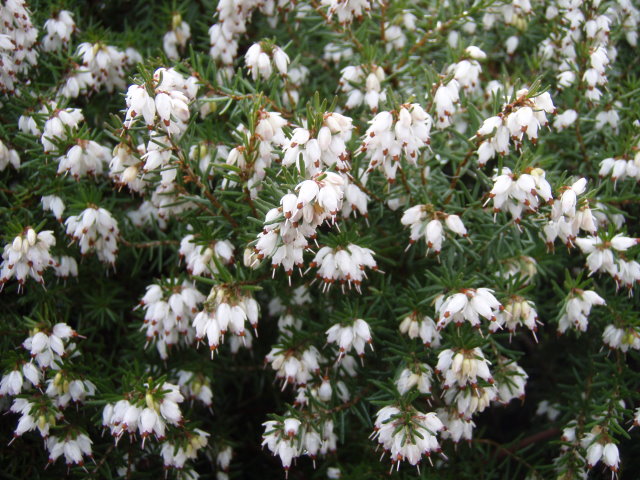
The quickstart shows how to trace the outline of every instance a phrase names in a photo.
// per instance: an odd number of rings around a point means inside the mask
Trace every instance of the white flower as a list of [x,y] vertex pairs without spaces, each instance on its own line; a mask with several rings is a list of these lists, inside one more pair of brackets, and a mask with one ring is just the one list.
[[60,456],[64,454],[66,464],[69,466],[75,464],[82,466],[84,465],[84,456],[88,456],[93,459],[91,444],[93,443],[87,435],[82,433],[75,435],[69,435],[65,438],[61,438],[54,436],[50,436],[45,439],[45,446],[49,453],[49,463],[55,462]]
[[399,327],[400,332],[407,335],[412,339],[419,337],[426,347],[439,347],[441,335],[435,323],[431,317],[426,316],[420,317],[417,312],[413,312],[403,319]]
[[55,51],[60,49],[68,44],[72,35],[76,30],[76,26],[74,21],[72,12],[65,10],[61,10],[56,15],[45,22],[44,27],[47,33],[42,40],[42,46],[45,51]]
[[318,350],[312,346],[306,349],[298,351],[293,351],[288,348],[276,346],[269,352],[265,358],[265,362],[269,364],[276,372],[276,378],[282,380],[283,384],[283,388],[288,384],[295,386],[305,386],[311,379],[313,374],[320,374],[320,363],[323,359]]
[[163,49],[168,58],[172,60],[176,60],[180,58],[179,50],[184,50],[188,41],[191,37],[191,33],[189,24],[183,21],[181,15],[175,11],[172,16],[172,29],[163,35]]
[[509,211],[516,223],[520,223],[522,216],[525,211],[536,212],[540,205],[540,200],[549,203],[553,200],[551,188],[548,182],[545,178],[545,172],[539,168],[531,169],[529,173],[523,173],[519,175],[512,173],[510,169],[504,167],[500,172],[496,172],[493,178],[494,182],[493,188],[489,193],[489,200],[493,200],[493,210],[495,214],[505,209]]
[[95,206],[90,206],[78,215],[68,217],[65,222],[67,235],[71,236],[73,241],[78,243],[82,254],[85,255],[92,251],[96,252],[100,261],[107,263],[114,264],[118,250],[117,244],[119,235],[119,231],[117,222],[108,210]]
[[560,131],[574,124],[574,123],[578,117],[577,111],[570,109],[558,115],[555,119],[553,124],[556,129]]
[[66,154],[56,159],[59,162],[57,174],[70,173],[76,180],[83,176],[90,175],[94,176],[102,174],[104,165],[108,162],[111,157],[111,150],[91,140],[78,139],[75,145],[70,148]]
[[169,279],[167,288],[157,284],[150,285],[140,303],[145,311],[144,322],[142,329],[146,330],[147,343],[155,341],[159,354],[164,360],[169,355],[167,351],[171,346],[182,343],[188,345],[192,343],[195,333],[191,325],[193,319],[198,310],[198,304],[202,303],[205,299],[204,295],[198,291],[194,284],[187,281],[179,283],[174,279]]
[[417,365],[412,365],[413,369],[407,368],[403,369],[396,381],[396,387],[401,395],[403,395],[413,388],[416,387],[419,392],[425,394],[430,394],[431,392],[432,369],[426,364],[415,364]]
[[442,220],[449,230],[456,234],[465,237],[469,236],[460,216],[432,210],[434,209],[429,205],[417,205],[406,210],[401,219],[401,223],[406,226],[410,227],[411,231],[409,243],[413,244],[423,236],[427,244],[428,249],[433,249],[436,254],[440,254],[444,237],[444,230]]
[[588,317],[594,305],[606,305],[605,300],[595,292],[590,290],[586,290],[574,289],[570,294],[565,304],[565,308],[560,318],[558,328],[558,333],[564,333],[570,326],[580,331],[586,331],[588,326]]
[[350,289],[353,282],[357,291],[361,293],[360,285],[366,276],[366,267],[375,271],[379,269],[374,258],[374,252],[370,249],[361,247],[354,244],[350,244],[343,248],[340,247],[333,249],[329,247],[322,247],[317,253],[313,260],[310,264],[310,268],[319,268],[315,276],[322,280],[324,289],[328,289],[336,281],[341,283],[344,288],[345,282]]
[[49,153],[57,150],[56,143],[63,140],[67,140],[75,131],[84,120],[84,117],[80,109],[70,108],[58,109],[55,103],[52,107],[52,113],[49,119],[45,122],[41,140],[45,153]]
[[534,303],[518,296],[513,296],[506,302],[504,310],[500,311],[496,314],[496,321],[491,323],[489,327],[490,331],[494,332],[506,326],[510,333],[514,333],[518,326],[522,325],[529,329],[533,333],[534,337],[538,327],[539,322]]
[[444,328],[452,321],[459,326],[462,322],[467,321],[474,327],[479,328],[480,324],[480,316],[492,322],[496,321],[496,314],[504,308],[497,300],[493,294],[493,290],[485,288],[479,288],[477,289],[464,289],[444,299],[443,295],[439,296],[436,301],[436,309],[438,313],[437,325],[438,331]]
[[15,277],[19,283],[21,288],[24,284],[27,277],[31,277],[39,283],[44,284],[44,280],[42,276],[46,268],[55,265],[55,262],[49,251],[51,247],[57,243],[52,231],[48,230],[42,231],[36,234],[35,230],[29,226],[19,236],[15,237],[12,242],[5,245],[3,253],[0,274],[0,289],[11,279]]
[[602,456],[602,460],[613,472],[617,472],[619,465],[619,451],[617,447],[614,443],[606,443],[603,449]]
[[[360,18],[371,10],[371,2],[368,0],[322,0],[322,6],[328,6],[328,18],[332,19],[333,15],[337,16],[338,22],[342,24],[349,24],[356,18]],[[377,0],[372,1],[377,2]]]
[[303,127],[294,129],[290,140],[284,142],[283,147],[284,156],[282,162],[283,167],[295,164],[298,169],[300,160],[304,164],[305,170],[310,177],[319,176],[324,168],[335,167],[339,172],[344,172],[350,169],[349,159],[350,155],[345,144],[351,137],[353,127],[351,118],[334,112],[326,112],[323,116],[323,123],[317,134],[316,138],[312,138],[309,131]]
[[394,466],[397,462],[406,461],[415,467],[421,460],[423,455],[429,456],[433,452],[440,452],[441,450],[436,433],[443,431],[445,426],[434,412],[425,413],[412,409],[409,415],[394,406],[387,406],[380,409],[376,415],[373,438],[377,440],[390,455],[390,460]]
[[468,385],[475,386],[478,384],[478,378],[493,384],[493,378],[489,369],[490,362],[486,360],[481,349],[477,347],[471,350],[465,350],[459,349],[455,350],[449,349],[443,350],[438,356],[438,362],[435,368],[435,372],[443,376],[444,378],[443,388],[448,389],[456,386],[461,389]]
[[269,51],[263,50],[263,46],[259,43],[254,43],[247,51],[245,55],[245,65],[250,72],[254,81],[258,80],[258,78],[268,79],[271,75],[273,70],[274,65],[281,75],[286,76],[289,59],[288,55],[278,46],[271,47]]
[[216,457],[216,462],[220,469],[224,471],[228,471],[232,456],[233,456],[233,451],[230,446],[226,446],[219,451]]
[[70,351],[74,351],[75,345],[69,343],[69,340],[78,334],[67,325],[63,323],[57,323],[47,334],[47,331],[35,331],[24,341],[22,345],[25,350],[29,351],[30,355],[41,368],[50,368],[57,371],[62,363],[62,358]]
[[505,365],[501,365],[500,372],[496,376],[497,378],[496,383],[498,391],[498,400],[505,405],[515,398],[524,399],[526,382],[528,378],[528,374],[514,361],[511,361]]
[[222,341],[228,331],[244,340],[246,333],[244,323],[248,320],[253,329],[257,329],[259,317],[259,305],[250,294],[236,291],[223,286],[215,286],[211,291],[204,305],[204,310],[195,315],[192,322],[196,335],[196,341],[200,342],[206,337],[212,355]]
[[199,244],[199,240],[193,234],[189,234],[181,240],[179,252],[181,258],[185,259],[187,271],[193,275],[204,275],[209,276],[218,272],[216,261],[223,265],[228,265],[234,262],[234,246],[227,240],[214,240],[208,243],[203,244]]
[[364,152],[369,162],[368,172],[378,168],[382,170],[390,183],[395,182],[396,172],[400,165],[399,161],[402,155],[411,165],[416,165],[420,150],[430,143],[430,132],[433,121],[429,114],[418,104],[405,104],[400,106],[397,114],[387,111],[379,112],[369,123],[369,127],[362,138],[362,142],[359,151]]
[[371,333],[370,328],[367,322],[361,319],[356,319],[353,324],[344,326],[340,324],[335,324],[327,330],[327,342],[337,344],[339,348],[339,355],[338,360],[342,359],[349,351],[353,348],[360,357],[364,357],[365,344],[369,344],[373,350]]
[[15,149],[9,149],[0,139],[0,171],[3,171],[10,165],[17,170],[20,166],[20,157]]
[[386,101],[386,93],[381,87],[381,83],[385,78],[385,73],[381,66],[372,64],[368,65],[348,66],[342,69],[339,82],[340,88],[347,96],[347,100],[345,106],[346,109],[353,109],[365,103],[373,112],[377,112],[379,103]]

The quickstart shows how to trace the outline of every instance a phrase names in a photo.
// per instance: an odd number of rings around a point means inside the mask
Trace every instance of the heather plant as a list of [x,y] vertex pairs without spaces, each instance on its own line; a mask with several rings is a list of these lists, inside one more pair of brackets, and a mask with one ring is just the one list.
[[0,5],[0,207],[2,246],[0,270],[0,405],[4,445],[0,450],[1,478],[90,478],[157,479],[301,478],[560,479],[635,478],[640,470],[639,280],[640,78],[637,51],[640,5],[630,0],[399,0],[43,1],[1,0]]

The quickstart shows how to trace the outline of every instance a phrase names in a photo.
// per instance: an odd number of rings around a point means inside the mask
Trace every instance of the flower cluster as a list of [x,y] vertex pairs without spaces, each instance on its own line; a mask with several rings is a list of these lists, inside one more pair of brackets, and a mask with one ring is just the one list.
[[97,91],[104,88],[109,92],[124,89],[126,85],[125,81],[127,72],[130,67],[141,61],[141,56],[137,51],[131,48],[124,51],[116,47],[99,42],[95,43],[84,42],[77,47],[77,54],[81,59],[82,64],[67,78],[60,92],[62,96],[69,98],[76,98],[82,93]]
[[30,66],[37,64],[37,53],[35,48],[37,40],[38,31],[31,22],[30,13],[27,9],[27,3],[21,0],[12,0],[0,3],[0,64],[2,68],[0,72],[0,93],[13,93],[17,85],[18,75],[27,72]]
[[562,188],[560,197],[553,205],[550,219],[543,229],[547,245],[551,250],[556,238],[560,238],[568,247],[572,247],[580,230],[582,230],[594,235],[597,229],[598,223],[594,215],[587,202],[580,202],[577,196],[585,193],[587,181],[585,178],[580,178],[571,185]]
[[430,347],[438,347],[440,344],[441,334],[434,321],[430,316],[422,316],[417,312],[415,311],[403,318],[399,327],[400,332],[409,336],[409,338],[414,339],[420,337],[425,346]]
[[640,153],[637,153],[632,161],[624,158],[614,158],[612,157],[604,159],[600,164],[599,176],[602,178],[609,176],[614,183],[614,186],[619,180],[621,181],[627,178],[631,178],[640,181]]
[[423,413],[414,409],[404,411],[394,406],[385,406],[376,413],[373,437],[381,444],[385,452],[389,453],[392,464],[392,470],[395,465],[399,470],[401,461],[406,461],[415,466],[426,456],[431,463],[430,456],[432,452],[440,453],[441,449],[436,434],[444,430],[444,425],[435,412]]
[[[142,84],[135,84],[130,86],[127,91],[126,101],[127,107],[124,123],[125,128],[130,129],[141,116],[148,128],[156,128],[160,131],[164,131],[169,136],[180,136],[186,128],[186,124],[190,118],[189,103],[195,99],[198,88],[195,77],[186,78],[173,69],[160,68],[154,72],[152,85]],[[158,166],[154,160],[146,158],[145,170],[152,170]],[[154,141],[147,144],[147,152],[152,151]],[[153,95],[149,94],[149,90],[153,91]],[[170,142],[160,142],[168,144]]]
[[564,333],[570,326],[582,332],[587,331],[588,323],[588,317],[593,306],[602,305],[606,304],[605,300],[595,292],[591,290],[574,289],[570,294],[565,304],[564,309],[560,317],[558,327],[558,333]]
[[172,29],[163,36],[163,48],[165,53],[169,59],[176,60],[180,58],[179,49],[181,52],[185,48],[187,43],[191,36],[191,32],[189,24],[184,21],[178,12],[173,13],[171,21]]
[[382,169],[387,179],[391,183],[395,182],[396,174],[402,155],[412,165],[416,165],[419,151],[430,143],[430,132],[433,121],[429,114],[418,104],[402,104],[397,112],[383,111],[379,113],[370,121],[370,125],[363,137],[359,152],[364,153],[369,162],[369,172],[377,167]]
[[51,398],[54,405],[61,409],[66,408],[71,401],[76,405],[84,403],[87,398],[95,395],[96,387],[91,381],[72,377],[64,368],[56,373],[54,377],[47,380],[47,386],[45,393]]
[[301,161],[308,175],[316,175],[326,168],[335,167],[339,171],[349,171],[349,153],[345,144],[351,137],[353,126],[351,118],[334,112],[324,112],[322,125],[318,131],[316,138],[313,138],[312,131],[301,127],[294,129],[290,140],[284,143],[282,165],[284,166],[297,165]]
[[49,463],[53,463],[64,454],[65,461],[68,466],[75,464],[82,466],[84,465],[84,456],[88,456],[89,458],[93,458],[92,451],[92,442],[86,434],[82,433],[69,433],[63,438],[52,436],[47,437],[45,441],[45,446],[49,452]]
[[185,260],[187,271],[192,275],[210,275],[219,271],[215,261],[223,265],[228,265],[234,263],[233,245],[227,240],[215,240],[203,245],[198,244],[198,241],[193,234],[189,234],[182,239],[180,243],[179,256]]
[[71,216],[65,221],[66,229],[66,233],[79,245],[81,253],[85,255],[90,252],[95,251],[100,261],[114,265],[118,251],[118,246],[119,230],[117,222],[109,211],[103,208],[95,206],[90,206],[77,215]]
[[58,170],[59,174],[66,173],[71,174],[76,180],[87,175],[98,175],[102,174],[104,165],[110,160],[111,156],[110,149],[101,145],[94,141],[90,140],[78,139],[75,145],[70,148],[66,154],[56,159],[59,163]]
[[288,471],[291,466],[293,459],[305,454],[314,459],[319,455],[325,455],[330,451],[335,451],[337,438],[334,432],[333,420],[326,420],[319,426],[303,423],[293,416],[282,420],[271,420],[263,423],[264,430],[262,445],[267,447],[273,454],[279,456],[284,469]]
[[180,390],[185,399],[196,400],[200,401],[204,406],[211,407],[212,405],[212,401],[213,393],[211,389],[211,385],[207,376],[188,371],[181,370],[177,372],[177,383],[180,387]]
[[0,140],[0,172],[5,170],[9,165],[16,169],[20,168],[20,157],[17,151],[8,147],[5,143]]
[[184,398],[176,385],[166,382],[153,389],[148,390],[133,402],[127,399],[120,400],[115,403],[109,403],[104,407],[102,415],[102,425],[109,429],[116,442],[126,433],[133,438],[137,431],[142,438],[143,446],[147,437],[154,436],[158,441],[163,441],[166,436],[167,425],[178,426],[182,421],[182,414],[178,404],[183,402]]
[[323,283],[323,289],[328,289],[331,285],[337,281],[342,285],[343,290],[346,283],[350,289],[353,284],[360,294],[362,281],[366,276],[366,267],[378,272],[378,266],[373,256],[374,252],[370,249],[353,244],[349,244],[345,247],[332,248],[327,246],[320,248],[310,264],[310,268],[317,268],[316,278],[320,279]]
[[452,87],[456,86],[465,90],[468,94],[479,90],[479,78],[482,68],[478,60],[484,60],[488,56],[481,49],[475,46],[470,46],[465,49],[465,54],[469,57],[447,67],[447,73],[452,76],[455,82]]
[[619,285],[624,285],[631,289],[640,279],[640,264],[634,260],[628,261],[621,257],[621,252],[625,252],[640,242],[640,239],[623,236],[622,234],[618,234],[606,242],[600,237],[591,236],[584,238],[576,238],[575,242],[582,252],[587,255],[586,263],[591,274],[600,271],[605,272],[612,276]]
[[76,108],[71,108],[59,109],[55,104],[51,106],[51,116],[46,120],[41,138],[41,142],[45,153],[49,153],[58,150],[57,145],[61,142],[70,138],[72,134],[84,120],[84,117],[81,110]]
[[62,10],[46,21],[44,25],[46,33],[42,40],[42,46],[45,51],[57,51],[64,47],[69,43],[71,36],[76,30],[76,25],[74,21],[72,12],[66,10]]
[[265,225],[257,240],[254,250],[258,260],[269,257],[274,271],[282,264],[288,276],[292,275],[294,266],[303,267],[303,253],[308,244],[307,238],[315,238],[317,228],[326,221],[333,220],[342,206],[344,179],[340,175],[330,172],[322,172],[315,175],[312,179],[301,182],[296,188],[298,194],[288,193],[281,200],[281,207],[272,209],[265,215]]
[[[257,113],[257,122],[254,129],[255,140],[257,144],[257,158],[252,162],[248,162],[245,154],[249,153],[244,145],[240,145],[226,152],[220,152],[220,155],[226,157],[226,164],[240,169],[250,177],[247,184],[252,197],[257,197],[260,190],[268,168],[272,166],[273,161],[278,158],[276,151],[288,143],[283,129],[288,123],[279,112],[272,112],[261,109]],[[223,184],[225,188],[234,188],[238,183],[225,177]],[[238,133],[250,135],[242,124],[238,129]]]
[[635,350],[640,350],[640,333],[637,328],[631,327],[620,328],[610,324],[605,327],[602,336],[603,343],[613,350],[617,349],[626,352],[630,349]]
[[248,320],[252,328],[257,329],[259,317],[259,305],[251,295],[233,288],[229,288],[222,285],[213,287],[208,297],[204,303],[204,309],[193,318],[193,326],[196,332],[196,339],[199,343],[206,338],[212,355],[224,339],[228,331],[244,340],[247,335],[244,324]]
[[431,384],[433,375],[433,371],[428,364],[417,364],[412,366],[413,368],[404,368],[396,381],[396,388],[401,395],[404,395],[415,387],[421,394],[431,394]]
[[438,313],[437,326],[438,331],[444,329],[447,325],[453,321],[456,325],[460,325],[467,321],[472,326],[476,328],[480,328],[480,316],[492,322],[496,321],[498,312],[504,309],[493,294],[493,290],[485,288],[472,289],[466,288],[445,298],[443,294],[436,299],[436,309]]
[[350,325],[335,324],[327,330],[327,343],[335,343],[339,348],[339,352],[338,361],[344,357],[353,348],[360,357],[364,357],[365,346],[369,344],[373,350],[372,342],[373,343],[369,324],[364,319],[357,319]]
[[47,405],[36,405],[24,398],[15,398],[8,411],[21,415],[13,434],[14,438],[20,437],[25,433],[35,430],[37,428],[40,434],[44,438],[48,438],[51,427],[55,425],[57,420],[63,417],[60,412],[55,413],[47,412]]
[[[175,468],[180,471],[184,469],[185,464],[188,460],[192,460],[196,458],[200,450],[207,446],[209,434],[199,429],[194,429],[188,436],[185,442],[175,443],[168,441],[163,442],[161,452],[165,469]],[[191,469],[186,471],[197,479],[197,473]]]
[[46,195],[41,198],[41,202],[43,210],[52,212],[55,218],[60,222],[62,221],[62,215],[66,207],[63,201],[59,196],[55,195]]
[[523,173],[518,176],[511,172],[510,168],[505,167],[493,176],[494,184],[487,201],[492,200],[494,214],[507,209],[516,223],[520,223],[524,212],[536,212],[540,205],[540,200],[549,203],[553,201],[551,186],[546,179],[544,170],[539,168],[527,169],[528,173]]
[[495,374],[497,389],[497,395],[496,400],[506,405],[513,399],[518,399],[523,400],[525,397],[525,388],[528,378],[528,374],[515,361],[511,361],[501,356]]
[[517,99],[513,102],[504,106],[502,110],[498,115],[486,119],[476,133],[481,140],[478,149],[478,164],[482,166],[497,153],[505,156],[509,151],[510,140],[513,141],[516,149],[521,149],[523,140],[525,134],[530,141],[535,144],[537,140],[539,129],[548,125],[546,114],[554,114],[556,109],[548,92],[543,93],[535,97],[531,98],[527,89],[516,92]]
[[592,430],[584,435],[580,441],[581,446],[586,450],[586,460],[589,469],[593,468],[598,462],[602,461],[610,469],[613,475],[618,471],[620,458],[618,447],[605,435],[601,432],[602,428],[596,425]]
[[204,295],[198,291],[193,283],[186,281],[180,282],[174,279],[169,281],[167,286],[156,284],[148,285],[147,290],[140,303],[145,313],[143,328],[146,332],[147,343],[154,342],[162,359],[167,359],[169,349],[174,345],[182,343],[191,344],[194,338],[194,333],[191,322],[198,310],[198,304],[202,303],[205,299]]
[[460,85],[456,79],[452,78],[447,82],[439,82],[436,86],[435,92],[433,99],[436,109],[435,127],[442,129],[452,126],[452,119],[456,111],[456,105],[458,104],[460,97],[459,91],[460,89]]
[[258,80],[258,78],[267,79],[272,75],[274,66],[281,75],[286,76],[289,62],[289,57],[281,48],[275,45],[267,45],[259,43],[254,43],[247,51],[245,55],[245,65],[250,72],[254,81]]
[[510,334],[514,333],[518,326],[524,326],[530,330],[535,338],[535,333],[541,323],[538,319],[538,315],[535,309],[535,304],[531,301],[518,296],[512,296],[504,305],[504,310],[500,311],[496,314],[496,320],[490,324],[489,329],[493,332],[506,327]]
[[446,227],[454,233],[464,237],[468,236],[467,231],[462,221],[458,215],[448,214],[434,210],[431,205],[416,205],[406,210],[401,219],[401,223],[406,226],[410,227],[410,244],[414,244],[423,236],[428,248],[433,250],[436,254],[440,254],[444,237],[443,218]]
[[272,369],[276,371],[276,378],[283,381],[283,387],[290,384],[296,387],[301,386],[305,386],[311,379],[313,374],[319,374],[320,370],[320,362],[322,358],[318,350],[312,346],[301,351],[297,351],[283,346],[274,346],[265,358],[265,362],[269,364]]
[[77,333],[65,323],[57,323],[49,330],[36,330],[24,341],[22,345],[25,350],[29,351],[31,357],[42,369],[49,368],[55,370],[59,369],[63,358],[70,352],[75,351],[75,344],[69,342],[70,339],[76,337]]
[[[385,73],[382,67],[375,65],[360,65],[358,66],[348,66],[341,70],[341,77],[339,81],[340,88],[347,96],[347,100],[345,104],[345,109],[353,109],[365,103],[374,113],[378,111],[378,106],[380,102],[386,102],[386,95],[385,91],[381,89],[381,83],[385,78]],[[364,93],[361,87],[364,82]]]
[[[372,6],[370,0],[322,0],[321,4],[328,7],[327,15],[330,20],[335,15],[339,23],[344,25],[349,24],[355,19],[358,19],[371,10]],[[373,3],[379,3],[379,0],[373,0]]]
[[435,368],[436,373],[442,375],[444,379],[443,388],[448,389],[455,387],[459,389],[463,389],[468,386],[477,387],[479,378],[491,384],[494,382],[489,367],[490,362],[486,360],[480,348],[477,347],[471,350],[460,350],[446,349],[440,352],[438,356],[438,362]]
[[53,232],[49,230],[42,231],[37,234],[32,227],[27,227],[20,235],[16,236],[12,242],[5,245],[2,256],[2,262],[0,265],[0,288],[11,279],[15,277],[22,288],[28,276],[40,283],[44,284],[43,274],[45,269],[56,264],[50,253],[50,249],[56,242]]

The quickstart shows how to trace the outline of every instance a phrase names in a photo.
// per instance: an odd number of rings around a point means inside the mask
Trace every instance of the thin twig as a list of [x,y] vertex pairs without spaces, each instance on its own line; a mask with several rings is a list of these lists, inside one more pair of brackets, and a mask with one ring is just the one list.
[[128,247],[137,248],[153,248],[158,246],[171,245],[176,245],[180,243],[178,240],[169,239],[167,240],[159,240],[144,242],[130,242],[120,237],[120,242],[124,245]]
[[94,469],[90,472],[90,475],[95,475],[101,467],[106,461],[111,452],[115,449],[115,442],[108,447],[108,448],[101,459],[96,465]]
[[444,205],[448,204],[452,199],[457,183],[461,175],[461,172],[475,152],[477,150],[474,148],[468,150],[462,162],[458,166],[451,181],[449,188],[450,192],[444,201]]

